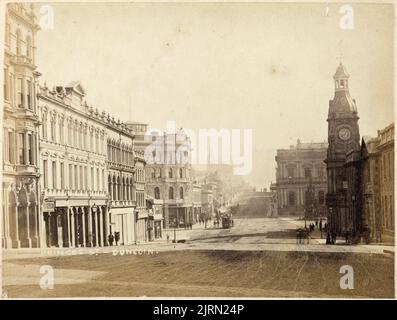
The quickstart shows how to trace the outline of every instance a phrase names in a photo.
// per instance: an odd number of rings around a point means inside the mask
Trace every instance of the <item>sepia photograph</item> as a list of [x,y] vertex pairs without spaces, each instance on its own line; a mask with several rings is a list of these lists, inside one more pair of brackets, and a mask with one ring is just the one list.
[[[1,249],[0,299],[256,299],[395,299],[395,199],[394,195],[395,13],[394,2],[324,1],[298,2],[270,1],[78,1],[1,1],[2,106],[0,144],[1,160],[0,227]],[[195,315],[240,314],[244,308],[244,300],[230,305],[207,305],[194,310]],[[164,305],[159,302],[152,315],[192,316],[193,310]]]

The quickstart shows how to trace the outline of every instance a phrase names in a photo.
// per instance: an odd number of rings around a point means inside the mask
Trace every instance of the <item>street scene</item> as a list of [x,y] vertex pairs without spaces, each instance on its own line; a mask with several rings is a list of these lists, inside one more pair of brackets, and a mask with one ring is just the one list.
[[303,3],[129,3],[11,3],[2,4],[4,20],[2,124],[1,258],[1,298],[130,298],[187,297],[345,299],[395,299],[394,127],[393,46],[394,9],[392,5]]

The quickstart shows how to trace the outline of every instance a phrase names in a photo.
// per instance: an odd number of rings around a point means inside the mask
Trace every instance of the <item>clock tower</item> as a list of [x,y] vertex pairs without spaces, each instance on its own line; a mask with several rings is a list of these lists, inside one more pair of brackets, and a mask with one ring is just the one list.
[[358,122],[359,118],[357,113],[356,102],[350,95],[349,90],[349,75],[342,63],[340,63],[334,76],[335,91],[333,99],[329,101],[329,106],[327,122],[328,122],[328,144],[327,157],[325,161],[327,165],[327,175],[328,191],[326,199],[328,214],[328,224],[330,233],[334,236],[341,235],[350,228],[349,223],[350,211],[347,205],[347,179],[345,166],[347,153],[360,150],[360,138]]

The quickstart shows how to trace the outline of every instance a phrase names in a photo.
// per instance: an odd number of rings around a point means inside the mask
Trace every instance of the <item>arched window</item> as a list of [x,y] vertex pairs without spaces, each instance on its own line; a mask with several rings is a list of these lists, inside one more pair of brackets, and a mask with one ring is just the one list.
[[116,180],[114,176],[113,177],[112,181],[113,183],[112,182],[113,189],[112,196],[112,200],[117,200],[116,195],[117,197],[117,191]]
[[325,201],[323,200],[325,200],[324,191],[319,191],[318,193],[318,197],[319,201],[318,199],[320,205],[323,205]]
[[174,199],[174,191],[173,187],[170,187],[169,190],[169,199]]
[[16,53],[17,55],[21,55],[21,31],[18,29],[16,32]]
[[26,56],[29,58],[31,58],[32,55],[31,40],[30,36],[27,36],[26,39]]
[[179,174],[180,178],[183,178],[183,171],[181,167],[179,170]]
[[112,186],[111,177],[109,174],[108,179],[108,190],[110,195],[110,199],[113,199],[113,193]]
[[160,199],[160,191],[159,187],[155,187],[154,191],[155,199]]
[[183,199],[184,198],[184,194],[183,187],[180,187],[179,194],[180,192],[180,199]]
[[295,206],[296,204],[296,196],[294,191],[289,191],[288,194],[288,204],[291,206]]

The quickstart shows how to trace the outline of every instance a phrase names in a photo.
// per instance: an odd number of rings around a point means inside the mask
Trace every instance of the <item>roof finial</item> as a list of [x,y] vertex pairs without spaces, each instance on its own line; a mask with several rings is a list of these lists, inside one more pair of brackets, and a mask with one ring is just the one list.
[[343,55],[341,54],[336,58],[339,59],[340,64],[342,64]]

